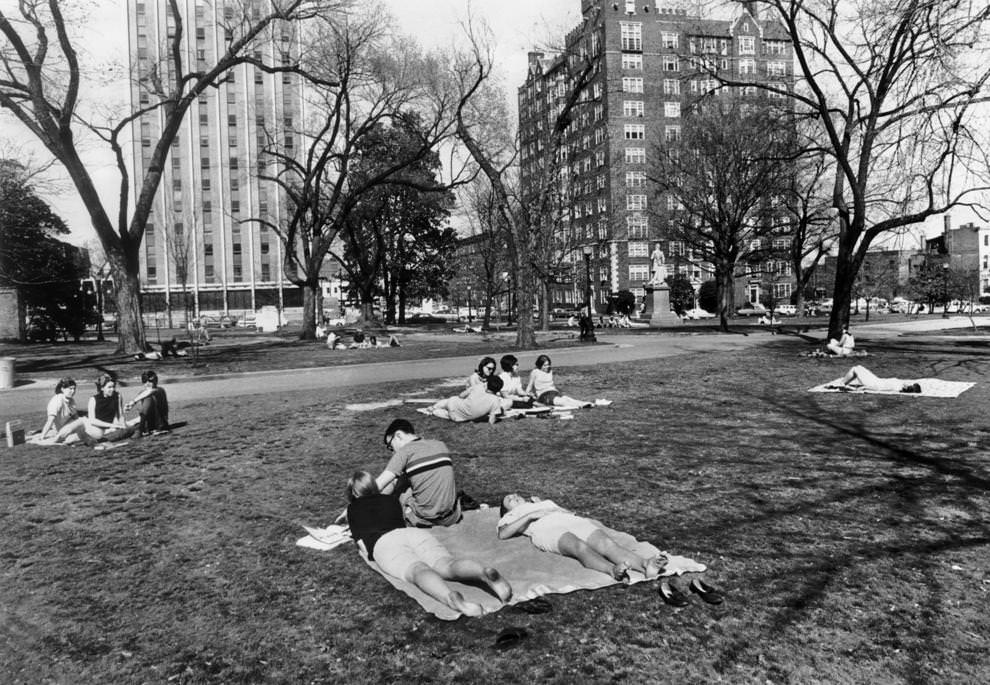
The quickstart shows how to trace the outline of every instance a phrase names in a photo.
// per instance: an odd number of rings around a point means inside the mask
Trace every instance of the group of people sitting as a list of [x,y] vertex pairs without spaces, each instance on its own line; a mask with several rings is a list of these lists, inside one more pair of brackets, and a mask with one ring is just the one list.
[[546,407],[557,407],[573,409],[592,406],[591,402],[579,400],[563,394],[556,388],[550,357],[544,354],[538,357],[525,386],[519,373],[520,362],[514,355],[506,354],[498,362],[502,370],[498,374],[494,357],[487,356],[481,359],[475,371],[467,379],[464,390],[458,395],[443,399],[420,411],[425,414],[458,422],[478,421],[485,420],[493,424],[510,409],[531,409],[538,405]]
[[[42,444],[79,443],[94,445],[101,441],[116,442],[136,435],[140,436],[167,432],[169,428],[169,411],[166,391],[158,386],[158,377],[155,371],[147,370],[141,376],[142,388],[136,396],[125,404],[117,388],[116,380],[105,373],[96,379],[96,393],[89,400],[86,412],[80,412],[75,405],[76,383],[71,377],[63,377],[56,383],[54,396],[49,400],[46,410],[46,421],[40,432],[32,436],[32,441]],[[125,413],[133,408],[137,409],[139,415],[128,420]]]
[[[383,471],[377,477],[364,470],[355,472],[347,482],[346,494],[349,504],[337,522],[347,521],[352,536],[370,560],[374,560],[384,573],[408,582],[436,600],[465,615],[475,616],[483,614],[483,606],[468,601],[446,582],[452,580],[475,582],[487,587],[504,603],[512,599],[512,586],[499,570],[456,555],[429,532],[432,527],[458,525],[463,515],[450,454],[443,441],[419,438],[409,420],[394,419],[384,432],[384,445],[392,454]],[[625,580],[632,569],[651,579],[660,575],[668,562],[663,555],[646,558],[623,546],[597,522],[574,514],[550,501],[509,492],[501,500],[500,520],[494,533],[500,540],[523,535],[541,550],[574,558],[587,568],[605,573],[617,580]],[[691,588],[712,604],[722,601],[715,589],[697,582]],[[667,592],[681,594],[667,584]]]
[[[358,330],[352,334],[352,340],[350,343],[346,342],[345,338],[331,330],[326,333],[326,344],[328,349],[366,349],[377,348],[400,347],[401,345],[395,335],[389,335],[388,341],[381,341],[374,335],[365,335],[364,331]],[[319,335],[319,327],[317,331],[319,339],[323,337]]]

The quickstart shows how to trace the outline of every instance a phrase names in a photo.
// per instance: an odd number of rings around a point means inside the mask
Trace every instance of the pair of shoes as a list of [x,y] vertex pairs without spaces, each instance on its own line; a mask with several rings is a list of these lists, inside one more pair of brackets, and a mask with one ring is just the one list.
[[670,584],[669,580],[665,579],[661,581],[658,592],[662,600],[668,605],[678,608],[682,608],[688,606],[689,602],[687,597],[678,589]]
[[724,600],[723,594],[715,588],[705,583],[700,578],[694,578],[691,582],[689,587],[690,591],[698,595],[704,602],[715,605],[721,604]]

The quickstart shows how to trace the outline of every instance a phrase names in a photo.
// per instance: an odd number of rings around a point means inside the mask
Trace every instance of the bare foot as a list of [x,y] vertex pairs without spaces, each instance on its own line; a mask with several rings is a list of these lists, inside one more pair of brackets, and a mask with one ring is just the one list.
[[667,565],[667,559],[661,555],[656,556],[656,557],[646,560],[644,565],[645,569],[645,576],[651,579],[659,576]]
[[630,565],[625,562],[614,564],[612,571],[612,575],[615,580],[620,581],[628,579],[628,572],[630,569]]
[[511,599],[513,592],[509,584],[500,574],[495,568],[484,568],[484,575],[488,584],[492,590],[498,597],[504,603]]
[[452,591],[448,597],[447,604],[454,610],[468,616],[480,616],[484,614],[484,608],[479,604],[467,601],[459,591]]

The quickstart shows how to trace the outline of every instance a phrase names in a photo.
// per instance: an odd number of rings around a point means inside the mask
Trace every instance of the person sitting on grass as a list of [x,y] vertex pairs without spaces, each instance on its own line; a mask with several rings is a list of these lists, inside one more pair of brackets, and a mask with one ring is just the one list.
[[339,348],[344,349],[347,347],[342,338],[332,331],[329,331],[327,335],[326,342],[327,348],[331,350]]
[[507,539],[521,534],[528,536],[536,547],[544,551],[574,558],[587,568],[611,575],[616,580],[627,579],[629,570],[637,570],[650,579],[658,577],[666,565],[666,559],[661,556],[646,558],[620,545],[597,523],[584,517],[580,517],[548,500],[543,500],[537,497],[526,498],[516,493],[511,493],[504,496],[501,503],[497,532],[500,539]]
[[135,417],[129,424],[125,419],[123,400],[116,389],[116,381],[109,375],[103,374],[96,381],[97,393],[89,399],[85,431],[87,436],[93,441],[97,441],[105,439],[112,442],[125,439],[133,434],[141,419]]
[[880,378],[861,365],[856,365],[849,370],[837,385],[829,385],[825,388],[846,391],[860,389],[877,392],[921,393],[921,385],[916,381],[893,378]]
[[427,408],[423,409],[422,413],[457,422],[479,421],[486,418],[490,424],[494,424],[505,411],[513,406],[512,400],[500,397],[499,394],[503,387],[501,379],[497,376],[490,376],[484,385],[475,385],[463,391],[458,395],[441,400]]
[[465,386],[467,390],[477,387],[484,387],[489,379],[495,375],[496,367],[495,359],[487,355],[481,359],[475,371],[467,378]]
[[75,381],[70,377],[63,377],[56,384],[54,394],[47,404],[46,411],[46,421],[40,432],[31,440],[55,443],[63,442],[70,443],[78,441],[85,435],[85,419],[79,416],[74,399],[77,388]]
[[854,354],[855,348],[855,340],[849,331],[848,326],[843,326],[842,330],[842,334],[839,340],[830,339],[826,345],[826,350],[831,354],[835,356],[850,356]]
[[496,568],[484,566],[475,560],[456,557],[427,529],[406,527],[401,507],[396,497],[380,493],[375,480],[368,471],[357,471],[349,479],[347,487],[347,520],[351,534],[363,549],[369,560],[375,561],[384,573],[411,583],[426,594],[456,611],[469,616],[481,616],[485,609],[479,604],[467,601],[461,593],[450,586],[447,581],[453,580],[486,585],[503,604],[512,598],[512,588]]
[[524,392],[521,378],[518,371],[520,365],[518,359],[512,354],[502,356],[499,363],[502,369],[499,376],[503,384],[500,395],[504,398],[512,401],[511,409],[532,409],[534,398]]
[[531,372],[527,386],[524,392],[528,395],[534,396],[537,402],[546,405],[567,408],[581,408],[593,406],[591,402],[581,401],[562,394],[555,386],[553,374],[551,368],[552,364],[548,355],[539,355],[536,361],[535,367]]
[[166,391],[158,386],[158,376],[154,370],[148,370],[142,373],[141,380],[144,386],[140,393],[124,406],[125,411],[135,406],[139,408],[139,431],[140,435],[169,432],[169,412]]

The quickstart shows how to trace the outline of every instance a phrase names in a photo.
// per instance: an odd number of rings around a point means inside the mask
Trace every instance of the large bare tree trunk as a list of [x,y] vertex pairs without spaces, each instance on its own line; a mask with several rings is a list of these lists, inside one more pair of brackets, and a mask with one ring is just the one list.
[[302,330],[300,334],[300,340],[316,340],[315,330],[316,326],[315,320],[316,310],[319,295],[319,284],[310,282],[303,285],[303,315]]

